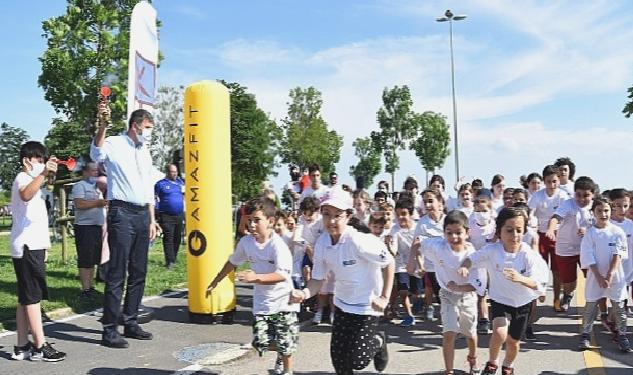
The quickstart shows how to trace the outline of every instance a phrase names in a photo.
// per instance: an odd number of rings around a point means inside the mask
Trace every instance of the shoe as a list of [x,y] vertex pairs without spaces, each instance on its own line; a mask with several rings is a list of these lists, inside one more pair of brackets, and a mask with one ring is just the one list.
[[469,365],[469,375],[480,375],[482,370],[478,367],[477,362],[477,357],[475,357],[467,356],[467,361]]
[[502,375],[514,375],[514,368],[510,367],[502,366]]
[[312,320],[313,324],[317,325],[321,323],[322,319],[322,311],[320,308],[315,314]]
[[66,357],[66,353],[58,351],[51,346],[48,342],[45,342],[42,347],[38,349],[33,347],[31,351],[30,360],[33,361],[58,362],[64,360]]
[[584,332],[581,336],[581,338],[579,344],[579,349],[582,351],[586,350],[591,349],[591,345],[590,338],[589,334],[584,334]]
[[561,304],[560,300],[555,300],[553,304],[554,311],[558,313],[563,312],[562,307],[561,309]]
[[12,359],[17,360],[25,360],[30,358],[33,345],[29,340],[24,346],[14,346],[14,350],[11,356]]
[[389,361],[389,357],[387,347],[387,338],[386,333],[383,331],[376,334],[375,339],[380,342],[380,348],[377,352],[374,357],[374,366],[377,372],[383,372],[386,368]]
[[169,270],[171,270],[175,268],[175,263],[167,263],[165,267]]
[[330,315],[330,324],[333,325],[334,321],[335,314],[333,313],[335,312],[331,312]]
[[563,296],[560,303],[560,308],[562,312],[566,312],[569,309],[571,300],[573,299],[573,294],[563,294]]
[[480,319],[477,325],[477,334],[484,335],[488,335],[490,332],[490,321],[487,319]]
[[625,353],[629,353],[633,352],[633,348],[631,348],[631,345],[626,335],[619,335],[618,340],[619,350]]
[[131,338],[141,340],[150,340],[154,339],[152,333],[145,331],[137,324],[136,325],[126,326],[124,329],[124,336],[128,338]]
[[526,327],[525,336],[525,340],[528,341],[536,341],[537,338],[536,337],[533,331],[532,325],[531,324]]
[[86,289],[81,291],[79,296],[80,300],[87,300],[92,298],[92,293],[91,295],[90,289]]
[[423,300],[420,298],[419,298],[413,303],[412,308],[412,310],[414,314],[418,314],[422,312],[423,310]]
[[129,344],[118,332],[114,331],[114,332],[103,333],[102,338],[101,345],[107,347],[121,349],[128,348]]
[[497,371],[498,367],[498,366],[493,364],[489,362],[487,362],[481,374],[482,375],[495,375]]
[[415,323],[415,318],[412,316],[408,316],[404,318],[400,324],[401,327],[409,327],[414,325]]
[[281,355],[278,354],[276,359],[274,369],[273,371],[275,375],[280,375],[284,373],[283,359]]
[[427,321],[433,321],[435,320],[434,313],[434,306],[431,305],[426,308],[426,310],[425,317]]
[[615,332],[611,329],[614,327],[608,319],[608,314],[601,314],[600,319],[601,324],[605,331],[609,333],[613,333]]

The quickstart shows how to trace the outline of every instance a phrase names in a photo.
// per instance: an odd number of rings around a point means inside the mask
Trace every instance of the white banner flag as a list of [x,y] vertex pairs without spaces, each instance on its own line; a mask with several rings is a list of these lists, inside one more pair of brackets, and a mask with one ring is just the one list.
[[142,1],[135,5],[132,12],[130,31],[129,64],[127,113],[129,117],[134,110],[142,108],[152,112],[155,104],[157,87],[158,39],[158,34],[156,24],[156,11],[149,3]]

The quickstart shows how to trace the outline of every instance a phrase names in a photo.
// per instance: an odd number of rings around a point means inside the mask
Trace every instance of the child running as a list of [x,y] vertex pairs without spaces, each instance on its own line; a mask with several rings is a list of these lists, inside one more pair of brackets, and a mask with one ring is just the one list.
[[[615,225],[619,226],[625,233],[627,237],[628,253],[628,258],[622,258],[622,264],[625,276],[626,283],[629,293],[627,293],[627,310],[631,308],[630,288],[633,281],[633,221],[626,217],[626,213],[629,211],[631,204],[631,193],[624,189],[612,189],[609,193],[609,197],[612,202],[612,207],[611,222]],[[609,328],[613,328],[611,324]]]
[[586,303],[583,316],[583,328],[579,346],[582,351],[591,347],[590,334],[598,312],[598,301],[603,298],[608,298],[611,302],[614,312],[617,331],[617,340],[619,347],[622,352],[628,353],[633,351],[626,335],[627,329],[627,320],[624,305],[626,297],[626,281],[621,259],[628,257],[627,237],[622,229],[611,223],[611,201],[607,198],[599,197],[594,199],[591,209],[594,215],[594,225],[589,227],[581,242],[580,258],[582,267],[589,269],[586,282],[585,291]]
[[[476,330],[477,318],[477,292],[482,295],[485,290],[488,275],[481,269],[472,270],[467,277],[462,276],[457,272],[465,258],[475,253],[474,247],[467,241],[468,235],[468,219],[462,211],[454,210],[447,215],[444,220],[444,238],[430,238],[422,242],[420,249],[423,256],[416,258],[421,260],[418,265],[420,269],[424,270],[424,259],[431,259],[435,265],[437,280],[440,286],[441,314],[443,335],[442,348],[445,366],[445,375],[454,375],[455,340],[459,332],[467,338],[468,352],[467,360],[470,374],[477,374],[481,371],[477,366],[477,334]],[[413,257],[407,268],[412,275],[415,271],[416,265]]]
[[254,284],[253,295],[253,312],[255,319],[253,326],[253,347],[261,356],[268,350],[274,348],[278,353],[274,370],[275,374],[292,374],[293,361],[291,356],[296,352],[299,330],[297,314],[300,305],[287,303],[294,284],[291,278],[293,262],[289,249],[283,239],[274,232],[276,204],[268,198],[261,197],[248,202],[247,211],[250,234],[241,238],[230,258],[208,286],[207,295],[211,293],[222,280],[239,265],[249,261],[251,269],[238,272],[237,277],[242,282]]
[[502,346],[506,343],[506,351],[502,366],[502,375],[514,375],[514,370],[513,366],[519,351],[521,337],[528,321],[532,301],[545,292],[547,281],[547,274],[545,270],[541,270],[537,261],[540,255],[523,242],[523,235],[527,224],[523,211],[515,208],[503,208],[496,219],[496,232],[500,241],[486,246],[482,249],[471,254],[463,263],[459,271],[462,276],[468,276],[470,267],[481,267],[487,270],[489,277],[489,292],[491,300],[491,306],[493,331],[489,346],[489,359],[481,375],[495,375],[499,366],[499,357]]

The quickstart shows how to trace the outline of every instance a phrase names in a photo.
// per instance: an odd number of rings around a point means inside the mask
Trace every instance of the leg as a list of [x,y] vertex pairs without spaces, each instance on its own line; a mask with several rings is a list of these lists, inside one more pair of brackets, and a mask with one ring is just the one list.
[[596,302],[586,302],[583,314],[582,325],[582,333],[588,335],[590,334],[592,330],[593,324],[598,313],[597,304]]
[[335,318],[332,330],[330,346],[330,353],[331,361],[337,375],[346,375],[353,374],[353,369],[351,368],[350,347],[353,343],[351,336],[351,332],[352,316],[341,311],[340,309],[336,308],[335,313]]
[[615,317],[616,331],[617,335],[627,335],[627,321],[626,312],[624,308],[624,301],[619,301],[611,300],[612,309]]
[[134,216],[134,239],[130,251],[128,267],[128,274],[127,287],[123,310],[123,316],[125,325],[136,325],[138,311],[144,292],[147,269],[149,246],[149,211],[141,211]]
[[457,334],[454,332],[444,332],[443,334],[442,347],[442,351],[444,360],[445,368],[447,372],[454,370],[455,343],[455,339]]
[[178,215],[175,220],[174,227],[173,249],[174,259],[175,263],[177,259],[177,254],[178,254],[182,239],[182,234],[184,230],[184,215]]
[[82,290],[86,290],[92,287],[92,282],[94,274],[94,267],[90,268],[79,268],[79,273],[81,285]]
[[554,302],[556,302],[560,303],[561,282],[559,272],[556,270],[552,270],[553,284],[553,288]]
[[503,363],[503,367],[513,367],[514,362],[518,354],[520,347],[520,340],[517,340],[512,337],[507,337],[506,344],[506,354]]
[[175,262],[175,250],[173,244],[174,244],[175,230],[174,220],[172,219],[172,215],[164,214],[164,213],[160,215],[160,225],[163,232],[163,248],[165,260],[165,264],[169,265]]
[[492,320],[493,330],[489,346],[489,362],[496,365],[498,361],[501,348],[504,342],[506,342],[508,331],[508,323],[506,317],[497,317]]
[[398,294],[405,310],[406,314],[409,316],[413,316],[409,294],[408,290],[400,290]]
[[276,344],[278,355],[281,356],[285,372],[292,372],[293,366],[293,360],[292,355],[296,352],[299,333],[299,328],[297,314],[295,313],[279,313],[276,320],[273,320]]
[[43,328],[41,317],[41,312],[40,303],[26,305],[24,306],[28,322],[28,326],[30,327],[32,338],[33,336],[34,346],[37,348],[41,348],[45,341],[44,333]]
[[28,320],[26,314],[26,307],[18,303],[16,310],[16,320],[17,342],[17,346],[21,347],[26,345],[28,341],[29,331],[29,325]]

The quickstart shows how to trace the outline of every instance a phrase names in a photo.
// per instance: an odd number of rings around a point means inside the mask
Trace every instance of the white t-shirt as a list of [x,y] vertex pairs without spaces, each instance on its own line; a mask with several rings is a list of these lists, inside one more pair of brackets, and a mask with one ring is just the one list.
[[538,238],[538,234],[537,233],[533,228],[528,226],[526,229],[526,231],[523,236],[523,241],[531,247],[533,246],[534,241]]
[[411,255],[411,246],[414,239],[415,229],[411,228],[409,229],[405,229],[396,224],[391,229],[389,235],[391,238],[391,247],[392,251],[395,251],[395,272],[406,273],[407,271],[407,265]]
[[323,202],[327,196],[330,190],[326,185],[321,184],[319,188],[320,189],[315,190],[310,186],[304,190],[301,194],[299,201],[300,204],[304,199],[308,197],[312,197],[316,198],[321,202]]
[[560,225],[557,233],[555,251],[556,255],[563,256],[575,256],[580,254],[580,244],[582,239],[577,232],[580,227],[587,228],[592,225],[591,203],[584,207],[579,207],[574,197],[564,201],[555,212],[556,216],[560,217]]
[[486,225],[482,226],[478,225],[475,219],[475,215],[471,215],[469,218],[469,240],[473,245],[476,250],[483,248],[486,244],[494,242],[496,227],[495,222],[492,218]]
[[38,189],[34,196],[27,203],[20,198],[19,190],[33,181],[33,177],[24,172],[19,172],[13,183],[11,193],[11,207],[12,217],[11,240],[11,254],[12,258],[22,258],[25,245],[31,250],[38,250],[49,249],[51,246],[49,235],[47,210],[41,191]]
[[315,247],[315,256],[312,277],[317,280],[325,280],[327,274],[330,270],[335,275],[334,296],[334,304],[345,312],[360,315],[382,316],[383,312],[375,311],[371,305],[372,300],[381,295],[383,286],[382,268],[386,267],[395,260],[387,250],[386,245],[373,235],[357,232],[354,228],[347,226],[337,243],[333,245],[329,234],[325,233],[320,236]]
[[306,253],[306,245],[314,246],[318,238],[324,231],[321,217],[311,223],[306,223],[302,216],[298,221],[298,222],[292,238],[293,245],[291,249],[293,256],[293,269],[292,276],[302,276],[302,265],[304,257]]
[[471,217],[473,212],[474,212],[474,207],[467,207],[461,206],[463,207],[459,207],[458,210],[461,211],[469,218]]
[[[443,238],[429,238],[422,242],[421,247],[421,252],[427,258],[432,260],[435,265],[436,278],[441,288],[448,290],[447,284],[452,281],[459,285],[471,284],[479,295],[484,295],[487,283],[487,274],[485,270],[481,268],[475,268],[471,269],[467,278],[463,277],[457,272],[464,260],[476,251],[471,243],[466,243],[466,250],[459,252],[452,250],[448,242]],[[451,293],[462,294],[459,292],[451,291]]]
[[625,280],[629,285],[633,280],[633,221],[627,218],[625,218],[623,222],[618,222],[614,220],[610,222],[621,228],[624,232],[627,238],[627,245],[628,249],[626,258],[623,256],[621,261],[625,276]]
[[551,197],[547,195],[546,189],[541,189],[532,195],[528,202],[528,206],[532,211],[532,215],[538,220],[538,232],[543,233],[547,232],[549,221],[561,204],[571,197],[563,190],[557,188]]
[[[429,215],[424,215],[418,222],[415,229],[414,237],[418,238],[422,241],[429,238],[443,238],[444,224],[444,220],[446,216],[442,213],[441,217],[438,221],[434,221]],[[434,264],[432,260],[425,258],[424,262],[425,266],[425,270],[428,272],[435,272]]]
[[229,262],[236,266],[248,261],[252,270],[258,274],[277,273],[283,275],[285,280],[271,285],[254,284],[253,293],[253,315],[259,314],[268,315],[280,312],[299,312],[299,304],[289,304],[289,298],[294,286],[291,279],[292,263],[292,257],[290,251],[282,238],[274,232],[271,238],[262,244],[257,242],[252,235],[243,236],[238,243],[234,252],[229,258]]
[[574,189],[574,182],[570,180],[568,180],[568,183],[564,185],[562,184],[558,187],[567,193],[570,197],[574,197],[575,194]]
[[491,201],[493,209],[493,211],[498,213],[503,207],[504,206],[503,197],[501,196],[498,198],[493,198]]
[[[472,268],[482,267],[488,271],[489,279],[489,293],[492,300],[511,307],[518,307],[529,303],[545,293],[548,280],[547,275],[546,266],[538,252],[534,251],[526,244],[522,243],[518,252],[512,253],[505,251],[503,244],[499,242],[497,243],[489,244],[480,250],[473,253],[469,256],[472,262]],[[506,268],[511,268],[536,281],[538,289],[534,290],[507,278],[502,271]]]
[[587,302],[594,302],[602,298],[608,298],[612,300],[621,301],[627,298],[625,274],[621,262],[614,272],[610,286],[604,289],[600,287],[590,266],[596,265],[600,274],[604,277],[609,269],[612,258],[617,255],[623,257],[628,255],[627,239],[626,235],[622,229],[615,225],[608,225],[604,228],[590,227],[582,240],[580,254],[581,267],[588,269],[585,290],[585,294]]

